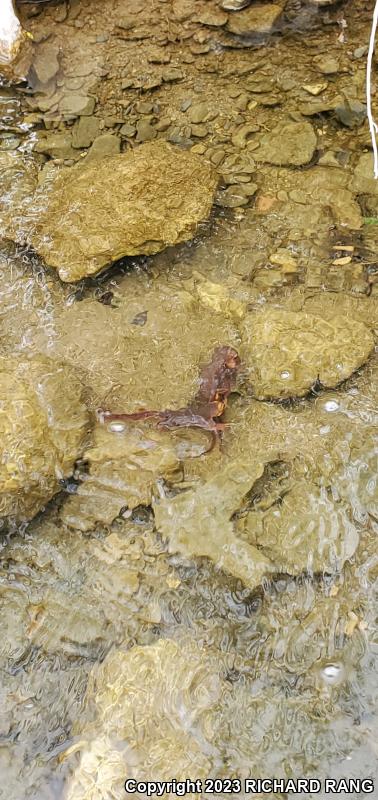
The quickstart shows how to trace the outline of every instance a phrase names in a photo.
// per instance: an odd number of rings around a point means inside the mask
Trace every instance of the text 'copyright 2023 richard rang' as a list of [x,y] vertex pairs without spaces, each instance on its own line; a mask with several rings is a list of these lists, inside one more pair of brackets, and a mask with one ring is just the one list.
[[124,786],[126,794],[150,797],[161,797],[166,794],[170,794],[180,797],[190,794],[203,794],[230,795],[245,794],[256,795],[278,793],[302,794],[306,793],[317,794],[324,792],[330,794],[350,794],[359,793],[370,794],[374,792],[374,780],[369,777],[356,779],[348,778],[326,778],[322,780],[315,778],[281,779],[277,778],[217,779],[194,779],[162,781],[140,781],[133,779],[126,779]]

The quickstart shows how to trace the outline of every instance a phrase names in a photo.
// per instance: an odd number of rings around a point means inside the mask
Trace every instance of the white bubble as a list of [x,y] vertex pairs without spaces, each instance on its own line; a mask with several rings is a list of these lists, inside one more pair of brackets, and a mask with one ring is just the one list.
[[322,677],[325,683],[329,685],[335,685],[341,682],[345,675],[345,670],[343,665],[339,663],[331,663],[324,666],[321,672]]
[[289,371],[285,370],[280,373],[280,377],[285,380],[289,379],[291,377],[291,373]]
[[328,412],[334,412],[340,409],[340,405],[337,400],[329,399],[331,400],[327,400],[324,404],[324,410]]
[[108,426],[108,430],[115,433],[120,433],[124,431],[126,427],[125,423],[120,421],[112,421]]

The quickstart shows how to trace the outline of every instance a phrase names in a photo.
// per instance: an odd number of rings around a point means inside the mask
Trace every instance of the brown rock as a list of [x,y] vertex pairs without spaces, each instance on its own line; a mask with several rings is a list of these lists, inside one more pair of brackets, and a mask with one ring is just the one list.
[[173,0],[172,6],[172,10],[174,18],[181,22],[184,21],[192,16],[194,11],[194,5],[193,0]]
[[199,125],[191,125],[191,136],[198,138],[203,138],[208,135],[208,130],[206,126],[202,124],[197,124]]
[[59,69],[59,63],[58,59],[59,49],[56,45],[45,43],[43,45],[39,46],[33,61],[31,69],[33,77],[41,84],[46,84],[55,77]]
[[199,102],[190,106],[188,112],[188,118],[190,122],[196,124],[211,120],[216,117],[218,112],[211,111],[207,103],[203,102]]
[[51,267],[55,267],[64,281],[73,281],[98,272],[107,264],[126,255],[149,254],[158,252],[166,247],[191,238],[198,223],[209,216],[217,181],[212,169],[199,156],[177,149],[160,140],[142,145],[131,152],[103,159],[92,164],[81,164],[74,168],[61,171],[47,187],[42,183],[34,197],[37,221],[29,235],[29,241]]
[[196,21],[200,22],[201,24],[213,27],[221,27],[226,24],[228,19],[228,15],[221,9],[216,7],[212,8],[203,8],[196,18]]
[[67,116],[89,116],[93,113],[95,105],[95,98],[90,96],[83,95],[72,93],[63,96],[59,104],[59,108],[62,113]]
[[183,78],[184,78],[184,71],[177,67],[167,67],[162,70],[162,78],[164,82],[174,82]]
[[94,116],[89,117],[81,116],[74,126],[72,136],[72,146],[75,148],[82,148],[89,147],[99,133],[99,120]]
[[110,133],[105,133],[97,137],[90,148],[86,157],[86,161],[103,158],[109,156],[114,156],[120,152],[120,140],[118,136]]
[[245,9],[229,16],[227,27],[229,31],[235,34],[246,36],[256,34],[265,34],[271,32],[282,13],[282,8],[278,5],[269,3],[265,5],[257,5],[253,4]]
[[151,140],[155,138],[157,134],[155,129],[148,120],[141,119],[143,120],[139,120],[136,126],[137,135],[136,137],[138,142],[146,142]]
[[309,163],[314,153],[316,147],[317,141],[316,135],[312,126],[309,122],[290,122],[286,124],[277,126],[271,131],[263,136],[260,141],[260,147],[254,154],[256,161],[266,162],[277,165],[291,165],[298,166]]
[[77,158],[78,154],[72,147],[72,141],[71,134],[67,132],[59,132],[55,133],[51,132],[39,137],[33,148],[35,152],[44,154],[49,156],[52,158],[60,158],[64,159]]
[[136,126],[129,123],[126,123],[121,126],[119,133],[120,132],[121,137],[126,138],[130,138],[136,135]]
[[314,58],[314,63],[319,71],[323,74],[328,75],[332,75],[337,73],[340,68],[339,63],[336,58],[331,55],[319,55]]

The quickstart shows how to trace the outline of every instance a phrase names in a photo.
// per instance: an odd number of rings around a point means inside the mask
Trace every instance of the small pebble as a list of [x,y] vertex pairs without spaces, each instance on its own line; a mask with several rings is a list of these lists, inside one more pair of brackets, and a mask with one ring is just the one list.
[[320,94],[327,88],[328,84],[327,82],[322,82],[324,83],[314,84],[306,84],[302,85],[302,89],[303,89],[309,94],[313,96],[317,96]]
[[332,260],[332,265],[337,266],[345,266],[351,263],[353,259],[349,256],[345,256],[345,257],[338,258],[333,261]]
[[368,50],[368,46],[366,45],[362,45],[354,50],[353,55],[356,59],[364,57],[367,54]]

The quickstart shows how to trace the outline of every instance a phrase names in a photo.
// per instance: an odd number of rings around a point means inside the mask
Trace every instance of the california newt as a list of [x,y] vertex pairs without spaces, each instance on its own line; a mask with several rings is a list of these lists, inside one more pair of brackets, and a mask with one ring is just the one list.
[[132,413],[116,413],[100,410],[98,414],[102,420],[136,420],[154,418],[159,419],[158,428],[171,429],[178,427],[197,427],[209,431],[212,436],[210,447],[205,452],[210,452],[219,438],[219,435],[226,425],[220,420],[226,408],[228,396],[235,387],[237,375],[241,364],[240,357],[234,348],[227,346],[220,346],[215,349],[212,359],[203,369],[200,376],[200,386],[193,400],[187,407],[174,410],[168,409],[160,411],[154,410],[145,410]]

